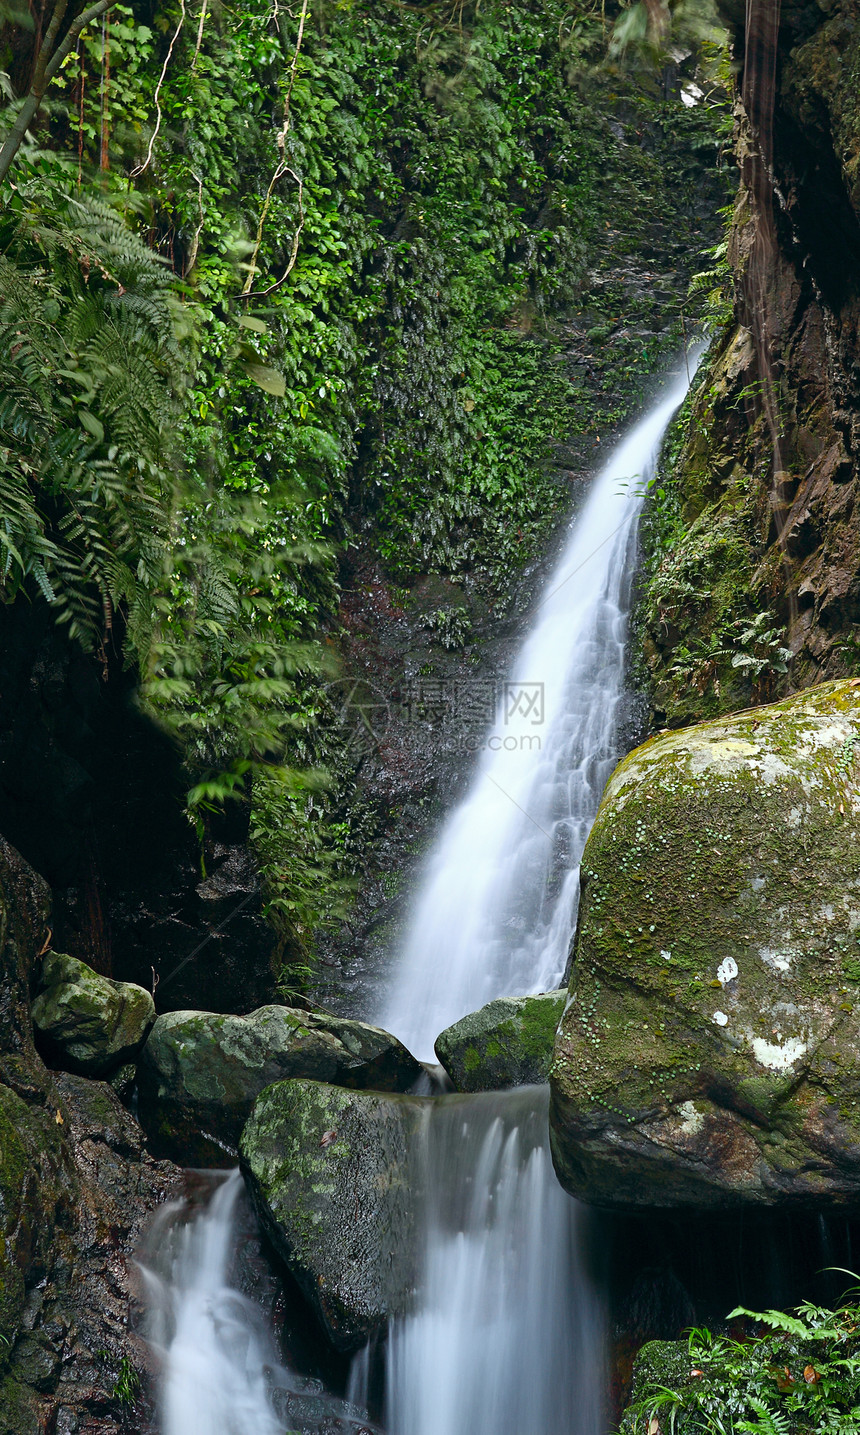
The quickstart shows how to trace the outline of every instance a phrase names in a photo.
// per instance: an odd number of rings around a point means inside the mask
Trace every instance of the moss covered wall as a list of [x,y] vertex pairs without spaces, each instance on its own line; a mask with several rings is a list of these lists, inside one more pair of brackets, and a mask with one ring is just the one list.
[[[652,507],[642,625],[656,720],[677,724],[859,670],[856,622],[860,613],[860,522],[857,511],[860,435],[860,10],[855,0],[828,6],[800,2],[784,7],[779,38],[774,127],[774,205],[776,245],[768,267],[765,347],[769,353],[779,440],[778,467],[762,401],[763,381],[747,299],[752,258],[762,225],[747,184],[742,181],[731,218],[727,248],[734,279],[735,313],[721,335],[667,465],[666,497]],[[742,164],[753,140],[741,104],[737,105],[736,148]],[[736,59],[743,61],[743,15],[730,9]]]

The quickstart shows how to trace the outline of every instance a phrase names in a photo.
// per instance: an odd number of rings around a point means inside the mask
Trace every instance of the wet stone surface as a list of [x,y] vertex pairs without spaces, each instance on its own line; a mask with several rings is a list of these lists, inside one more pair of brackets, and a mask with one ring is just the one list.
[[568,1008],[560,1025],[551,1075],[553,1152],[559,1176],[573,1195],[612,1208],[778,1206],[818,1209],[855,1205],[860,1195],[860,793],[860,683],[853,680],[822,685],[778,703],[653,738],[622,761],[608,786],[582,860],[583,887]]

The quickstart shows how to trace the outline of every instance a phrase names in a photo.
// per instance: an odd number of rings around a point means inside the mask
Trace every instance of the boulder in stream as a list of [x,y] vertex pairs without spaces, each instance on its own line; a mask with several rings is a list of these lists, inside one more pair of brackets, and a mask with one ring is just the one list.
[[579,1198],[613,1208],[781,1206],[826,1209],[860,1201],[860,680],[825,683],[786,700],[652,738],[621,762],[607,788],[583,856],[581,900],[568,1007],[560,1024],[552,1070],[551,1134],[556,1168],[564,1186]]
[[306,1296],[332,1343],[341,1350],[355,1349],[385,1329],[390,1318],[407,1308],[415,1278],[414,1188],[411,1153],[429,1098],[351,1091],[314,1081],[288,1080],[271,1086],[259,1097],[241,1138],[241,1165],[263,1227]]
[[567,999],[566,991],[555,991],[533,996],[500,998],[469,1014],[443,1031],[436,1040],[435,1049],[456,1090],[462,1092],[488,1091],[544,1082],[548,1079],[555,1033]]
[[31,1010],[38,1044],[53,1066],[92,1077],[101,1077],[132,1061],[140,1050],[155,1020],[155,1006],[152,996],[141,986],[104,977],[76,958],[51,951],[43,960],[40,988]]
[[166,1013],[157,1019],[139,1063],[140,1118],[157,1153],[203,1166],[234,1165],[240,1133],[258,1095],[269,1085],[296,1076],[353,1088],[403,1092],[413,1085],[423,1069],[393,1035],[361,1022],[271,1005],[242,1016],[190,1011]]

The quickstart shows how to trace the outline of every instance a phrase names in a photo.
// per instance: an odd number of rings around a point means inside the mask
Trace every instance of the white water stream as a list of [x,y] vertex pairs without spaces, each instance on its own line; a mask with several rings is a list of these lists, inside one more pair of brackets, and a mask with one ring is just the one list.
[[[441,832],[415,905],[410,933],[379,1020],[422,1058],[432,1060],[434,1039],[443,1027],[496,996],[548,990],[562,981],[575,924],[579,861],[605,782],[617,759],[629,590],[637,521],[666,427],[689,387],[687,374],[674,379],[596,477],[539,607],[469,794]],[[429,1108],[422,1151],[423,1274],[412,1313],[393,1322],[388,1341],[385,1422],[390,1435],[600,1435],[604,1317],[585,1257],[584,1212],[556,1183],[548,1148],[545,1087],[473,1097],[441,1097]],[[162,1359],[161,1429],[164,1435],[284,1435],[271,1395],[273,1357],[252,1306],[227,1282],[238,1174],[226,1180],[205,1212],[172,1239],[180,1241],[161,1276],[150,1275],[155,1323],[153,1342]],[[352,1393],[361,1393],[360,1359]]]
[[[675,378],[615,451],[594,483],[540,604],[470,792],[441,832],[416,901],[408,938],[379,1020],[422,1058],[431,1060],[438,1031],[494,997],[550,990],[563,979],[575,927],[580,859],[607,778],[617,761],[629,597],[637,522],[666,428],[690,386],[687,372]],[[393,1324],[389,1340],[386,1421],[392,1435],[598,1435],[602,1427],[604,1316],[587,1268],[583,1210],[558,1186],[549,1154],[546,1088],[528,1088],[484,1097],[439,1099],[427,1125],[424,1272],[415,1312]]]
[[235,1209],[243,1187],[238,1170],[225,1177],[204,1210],[186,1225],[175,1220],[181,1213],[181,1202],[165,1208],[150,1237],[147,1263],[142,1269],[148,1296],[150,1342],[161,1362],[160,1423],[163,1435],[282,1435],[283,1425],[277,1420],[270,1400],[268,1374],[277,1363],[256,1306],[230,1284],[229,1275],[235,1244]]
[[553,1172],[547,1139],[548,1087],[438,1100],[430,1114],[424,1148],[424,1278],[415,1313],[393,1323],[389,1336],[385,1426],[392,1435],[596,1435],[602,1430],[603,1356],[603,1314],[595,1286],[583,1263],[586,1246],[581,1227],[588,1214],[561,1190]]
[[469,795],[450,817],[435,846],[414,909],[405,948],[377,1017],[380,1025],[393,1032],[422,1060],[434,1060],[433,1043],[440,1030],[495,997],[551,990],[562,982],[575,926],[581,854],[605,784],[618,759],[618,720],[624,696],[624,659],[632,565],[638,519],[667,425],[686,394],[687,371],[676,377],[613,453],[595,480],[535,614],[534,625],[517,658]]

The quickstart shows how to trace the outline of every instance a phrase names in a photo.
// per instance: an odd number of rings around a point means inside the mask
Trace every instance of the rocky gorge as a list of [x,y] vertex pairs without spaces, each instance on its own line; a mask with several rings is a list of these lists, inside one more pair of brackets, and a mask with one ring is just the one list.
[[[271,304],[234,314],[217,287],[235,217],[205,231],[222,178],[202,163],[195,108],[227,92],[199,15],[205,99],[167,92],[169,138],[139,203],[214,335],[213,375],[190,382],[196,425],[216,409],[249,504],[208,530],[214,497],[184,511],[175,548],[238,541],[221,568],[163,570],[140,608],[149,539],[116,592],[103,585],[96,646],[51,623],[36,558],[1,613],[0,819],[0,1435],[179,1435],[202,1410],[200,1434],[599,1435],[610,1419],[660,1435],[659,1390],[676,1389],[680,1429],[699,1432],[698,1379],[720,1418],[765,1420],[753,1399],[781,1399],[786,1431],[851,1429],[852,1375],[831,1399],[815,1328],[854,1359],[850,1318],[790,1329],[758,1359],[762,1389],[679,1337],[706,1321],[755,1353],[753,1307],[809,1297],[821,1265],[850,1265],[860,1193],[860,900],[858,866],[860,691],[856,653],[860,230],[859,16],[855,0],[720,9],[703,43],[675,16],[534,3],[511,7],[395,7],[383,21],[358,4],[283,19],[277,181],[247,160],[262,213],[248,291],[277,182],[299,185],[290,278],[304,228],[315,261]],[[478,126],[492,134],[478,164],[515,166],[480,191],[489,226],[481,241],[467,182],[458,190],[439,156]],[[141,10],[116,37],[114,85],[163,82],[149,46],[167,22]],[[303,385],[280,428],[234,385],[232,365],[279,403],[286,382]],[[720,241],[731,67],[739,190]],[[365,113],[365,49],[395,98]],[[540,686],[540,743],[508,703]],[[278,490],[272,452],[295,461],[305,497]],[[81,78],[54,131],[79,112],[82,173],[88,93]],[[294,371],[287,338],[312,312],[315,328]],[[115,272],[84,249],[82,293]],[[77,495],[56,533],[83,531],[89,510]],[[244,65],[265,87],[273,61],[266,46]],[[28,40],[17,37],[8,68],[22,86]],[[354,246],[343,308],[334,259]],[[712,329],[700,369],[686,325]],[[103,129],[103,185],[122,166]],[[505,491],[519,444],[534,465]],[[654,377],[679,343],[685,357],[661,386]],[[86,409],[77,425],[97,443],[102,420]],[[463,317],[463,292],[497,305]],[[529,428],[565,385],[546,431]],[[190,610],[194,654],[175,636]],[[293,84],[303,138],[290,134]],[[811,1417],[792,1386],[823,1403]]]

